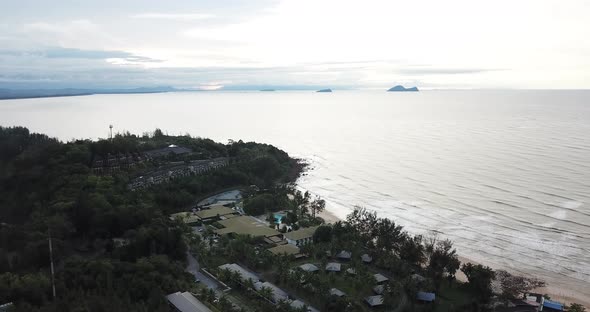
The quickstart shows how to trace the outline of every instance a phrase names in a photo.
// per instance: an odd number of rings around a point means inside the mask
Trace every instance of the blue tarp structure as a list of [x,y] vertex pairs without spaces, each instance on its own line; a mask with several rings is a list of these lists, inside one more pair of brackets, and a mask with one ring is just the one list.
[[563,305],[560,303],[553,301],[545,299],[543,305],[544,307],[552,309],[559,311],[563,311]]
[[421,301],[431,302],[435,300],[435,295],[434,293],[422,292],[418,292],[417,295],[417,299]]

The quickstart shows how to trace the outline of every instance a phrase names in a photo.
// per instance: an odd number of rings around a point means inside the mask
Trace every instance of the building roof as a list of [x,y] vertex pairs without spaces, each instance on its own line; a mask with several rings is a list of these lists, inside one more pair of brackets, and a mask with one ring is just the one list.
[[235,213],[237,212],[228,207],[217,205],[218,206],[213,206],[210,208],[201,210],[195,213],[195,215],[202,219],[207,219],[212,218],[218,216],[222,216]]
[[384,293],[385,287],[384,285],[377,285],[372,289],[375,293],[380,295]]
[[365,297],[365,300],[371,307],[383,305],[384,299],[382,295],[374,295],[376,296],[371,296]]
[[340,263],[332,262],[330,263],[328,263],[325,268],[326,271],[337,272],[339,272],[341,269],[341,265]]
[[246,281],[246,280],[250,279],[254,282],[260,281],[259,280],[259,279],[256,275],[249,271],[234,263],[230,264],[224,264],[219,266],[219,269],[227,269],[233,272],[236,272],[240,274],[242,281]]
[[412,280],[419,283],[424,281],[427,279],[422,276],[418,274],[412,274],[411,277]]
[[222,235],[232,233],[247,235],[258,236],[270,236],[279,235],[280,233],[274,229],[254,218],[250,216],[240,216],[236,217],[223,220],[218,222],[226,228],[220,229],[215,231],[217,234]]
[[197,213],[187,212],[178,212],[180,213],[175,213],[170,215],[170,219],[173,220],[177,218],[180,218],[183,222],[188,224],[197,222],[201,219],[195,214]]
[[342,250],[336,256],[337,258],[344,259],[351,259],[352,253],[348,251]]
[[[290,304],[290,306],[296,309],[299,309],[305,306],[305,303],[299,300],[293,300]],[[307,311],[310,312],[318,312],[320,311],[310,306],[307,306]]]
[[350,269],[349,267],[346,271],[347,273],[352,275],[356,275],[356,273],[355,269],[351,267]]
[[337,296],[337,297],[341,297],[346,296],[346,294],[340,290],[335,288],[331,288],[329,292],[330,292],[330,295]]
[[174,145],[170,145],[167,147],[146,151],[145,154],[150,157],[159,157],[166,156],[170,154],[174,154],[179,155],[189,153],[193,152],[192,151],[191,149]]
[[299,247],[289,244],[283,244],[285,245],[281,245],[274,247],[268,249],[270,252],[276,255],[282,254],[291,255],[295,255],[299,253],[300,251]]
[[431,302],[435,300],[435,296],[436,297],[434,293],[424,292],[419,291],[421,292],[417,292],[416,298],[421,301]]
[[302,228],[301,229],[294,231],[285,233],[284,235],[287,239],[296,241],[299,240],[308,238],[312,238],[315,231],[318,227],[319,226],[312,226],[314,227]]
[[379,273],[377,273],[373,275],[377,283],[381,283],[383,282],[390,281],[388,280],[390,279],[385,276]]
[[177,310],[181,312],[213,312],[211,310],[191,294],[188,292],[176,292],[166,296],[167,300],[173,305],[174,305]]
[[263,287],[270,288],[272,292],[273,301],[276,303],[281,300],[287,300],[288,298],[288,294],[284,291],[273,284],[272,284],[268,282],[258,282],[254,284],[256,291],[260,291]]
[[306,263],[299,266],[303,271],[310,272],[314,272],[319,270],[319,268],[315,265],[310,263]]
[[361,257],[361,260],[366,263],[369,263],[373,261],[371,260],[373,260],[371,256],[367,254],[363,254]]
[[563,306],[561,303],[554,301],[545,299],[543,302],[543,307],[545,308],[549,308],[558,311],[563,311]]

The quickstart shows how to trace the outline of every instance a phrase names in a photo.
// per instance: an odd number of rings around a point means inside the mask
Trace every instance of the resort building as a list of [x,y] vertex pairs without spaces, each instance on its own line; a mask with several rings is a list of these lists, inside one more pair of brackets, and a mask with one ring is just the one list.
[[416,297],[418,301],[431,303],[429,302],[434,302],[436,297],[434,293],[426,292],[420,292],[422,291],[418,292],[417,293]]
[[329,272],[340,272],[341,270],[341,264],[339,263],[333,262],[326,264],[325,270]]
[[309,243],[313,243],[313,236],[318,226],[304,228],[294,231],[283,234],[288,244],[290,244],[299,247]]
[[225,264],[218,267],[220,269],[226,269],[234,273],[238,273],[241,277],[241,282],[243,283],[247,281],[247,280],[251,280],[254,282],[258,282],[259,278],[253,273],[234,263],[230,264]]
[[294,246],[289,244],[282,244],[284,245],[279,245],[268,249],[272,254],[277,255],[292,255],[296,257],[294,258],[298,258],[301,257],[299,247]]
[[[305,303],[299,300],[293,300],[290,304],[290,306],[296,309],[300,309],[304,307],[305,305]],[[320,311],[312,307],[308,306],[307,307],[307,312],[320,312]]]
[[273,284],[272,284],[268,282],[261,282],[259,281],[254,284],[255,290],[259,291],[263,288],[267,288],[271,290],[272,294],[272,300],[275,304],[279,302],[280,301],[284,301],[288,300],[288,294],[284,291]]
[[381,284],[385,283],[389,281],[389,278],[379,273],[377,273],[373,275],[375,279],[377,284]]
[[231,208],[220,205],[216,205],[201,210],[194,213],[202,222],[212,221],[225,218],[232,217],[238,214],[235,210],[231,209]]
[[348,251],[342,250],[336,256],[337,258],[341,260],[345,260],[347,261],[351,259],[352,255],[352,253]]
[[365,297],[365,302],[371,307],[377,307],[383,305],[384,299],[382,295],[374,295],[376,296],[371,296]]
[[253,217],[249,216],[238,216],[228,219],[219,221],[218,223],[225,227],[214,231],[219,235],[235,234],[248,235],[255,237],[262,237],[260,236],[269,237],[278,236],[282,234],[272,228],[269,228],[267,224]]
[[346,296],[346,294],[340,290],[335,288],[331,288],[329,292],[330,292],[330,295],[338,297],[342,297]]
[[314,272],[319,271],[319,268],[315,265],[310,263],[306,263],[299,266],[300,269],[306,272]]
[[361,257],[361,259],[364,263],[368,263],[367,264],[372,262],[372,260],[373,260],[371,256],[367,254],[363,254]]
[[182,147],[173,144],[166,147],[145,152],[145,156],[149,158],[155,158],[164,157],[172,155],[183,155],[188,154],[192,152],[192,150],[188,148]]
[[213,312],[208,307],[196,298],[189,292],[178,292],[167,295],[166,298],[169,302],[177,311],[182,312]]
[[190,225],[194,225],[199,223],[200,222],[201,222],[200,218],[193,212],[178,212],[180,213],[175,213],[170,215],[170,219],[172,220],[179,219],[186,224]]
[[385,286],[383,285],[377,285],[372,289],[375,294],[381,295],[383,294],[385,290]]

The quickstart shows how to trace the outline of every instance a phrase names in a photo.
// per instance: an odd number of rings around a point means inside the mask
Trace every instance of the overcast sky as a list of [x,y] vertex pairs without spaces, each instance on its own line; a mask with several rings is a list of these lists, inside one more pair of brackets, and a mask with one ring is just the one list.
[[112,0],[90,1],[68,0],[39,1],[23,0],[0,0],[0,88],[29,87],[33,88],[170,86],[208,89],[253,86],[310,86],[340,88],[385,88],[396,84],[415,85],[424,88],[590,88],[590,0],[515,0],[477,1],[473,0],[335,1],[280,0],[276,1],[233,0],[189,1]]

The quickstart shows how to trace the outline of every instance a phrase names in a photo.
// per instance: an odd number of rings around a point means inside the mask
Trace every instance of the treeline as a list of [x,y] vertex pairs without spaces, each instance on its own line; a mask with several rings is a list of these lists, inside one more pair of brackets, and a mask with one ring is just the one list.
[[[376,213],[361,207],[356,207],[345,220],[321,226],[314,233],[314,244],[305,245],[301,251],[321,259],[327,259],[326,251],[350,250],[355,257],[365,253],[371,256],[375,267],[394,276],[400,288],[390,293],[404,293],[410,303],[404,311],[434,310],[439,303],[439,299],[432,306],[417,306],[414,299],[418,291],[434,292],[438,298],[449,301],[440,293],[444,289],[456,289],[465,295],[454,298],[454,302],[446,307],[450,311],[492,311],[494,306],[490,304],[494,299],[499,307],[509,300],[520,298],[526,293],[536,288],[545,286],[544,282],[535,278],[516,276],[502,270],[495,271],[484,265],[468,263],[461,264],[453,242],[447,239],[440,239],[434,231],[427,236],[410,234],[390,219],[378,217]],[[459,270],[467,277],[467,283],[458,283],[455,276]],[[357,288],[368,288],[373,284],[370,279],[359,284]],[[313,295],[322,297],[327,302],[330,296],[320,292]],[[328,285],[327,281],[318,281],[319,285]],[[492,284],[497,281],[498,289],[493,289]],[[282,280],[288,280],[288,275],[282,274]],[[384,295],[387,303],[388,297],[387,291]]]
[[[15,302],[18,311],[168,311],[162,294],[185,289],[193,279],[183,271],[187,248],[183,238],[188,229],[168,218],[169,213],[188,208],[200,196],[230,186],[255,184],[264,187],[289,180],[297,161],[273,146],[254,143],[234,142],[226,145],[188,136],[168,136],[157,130],[151,135],[136,136],[129,134],[117,135],[111,140],[90,141],[81,140],[64,143],[21,127],[5,128],[0,126],[0,303]],[[222,169],[203,175],[183,178],[132,193],[127,188],[130,172],[123,171],[111,176],[94,176],[90,169],[93,158],[108,153],[113,154],[146,150],[171,144],[188,147],[199,153],[200,157],[239,157],[240,161]],[[56,272],[57,299],[53,299],[50,284],[48,239],[51,234]]]

